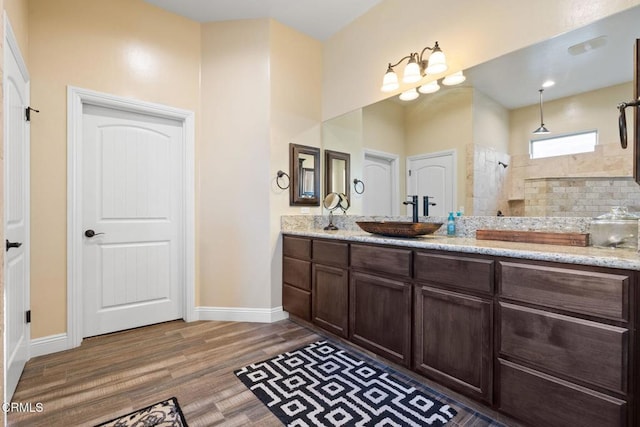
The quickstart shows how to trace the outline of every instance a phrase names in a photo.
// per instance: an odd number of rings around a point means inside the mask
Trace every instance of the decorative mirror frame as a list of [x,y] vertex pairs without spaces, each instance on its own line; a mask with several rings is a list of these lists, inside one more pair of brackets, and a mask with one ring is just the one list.
[[[290,143],[290,151],[289,155],[290,159],[291,184],[289,188],[290,190],[290,206],[320,206],[320,173],[321,169],[320,158],[320,148],[301,145]],[[313,189],[314,193],[314,197],[300,197],[300,187],[303,183],[305,170],[300,167],[299,156],[302,154],[311,155],[314,159]]]
[[[633,173],[635,181],[640,185],[640,132],[639,107],[633,108],[633,112],[634,126],[633,124],[634,133],[633,142],[634,156]],[[640,39],[636,39],[634,47],[634,75],[633,96],[633,100],[638,100],[640,95]]]
[[325,149],[325,183],[324,192],[325,196],[336,191],[333,187],[331,180],[332,174],[333,173],[332,160],[345,160],[345,195],[348,201],[350,198],[350,154],[348,153],[334,151]]

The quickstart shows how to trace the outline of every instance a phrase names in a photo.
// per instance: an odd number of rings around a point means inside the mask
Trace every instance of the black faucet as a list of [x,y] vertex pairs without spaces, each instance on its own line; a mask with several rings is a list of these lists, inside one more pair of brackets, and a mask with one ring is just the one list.
[[411,196],[407,196],[412,198],[412,201],[406,201],[402,203],[405,205],[412,205],[413,211],[413,217],[412,221],[415,223],[419,222],[418,219],[418,197],[417,195],[413,195]]
[[436,203],[432,202],[429,202],[429,199],[434,197],[432,196],[423,196],[423,212],[424,216],[429,216],[429,206],[436,206]]

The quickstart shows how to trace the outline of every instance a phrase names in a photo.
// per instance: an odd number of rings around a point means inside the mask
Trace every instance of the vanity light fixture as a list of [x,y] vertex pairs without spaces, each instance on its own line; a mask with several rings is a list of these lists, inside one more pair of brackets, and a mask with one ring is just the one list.
[[437,92],[440,88],[437,81],[433,81],[428,83],[421,86],[418,90],[420,93],[425,94],[433,93]]
[[456,85],[462,83],[466,80],[466,78],[463,74],[462,70],[457,72],[456,72],[447,76],[442,80],[442,84],[447,86],[451,86]]
[[[381,91],[385,92],[389,92],[399,89],[399,84],[398,77],[393,68],[400,65],[403,61],[409,59],[403,73],[403,83],[409,84],[419,82],[426,74],[438,74],[444,72],[448,69],[445,56],[436,40],[434,47],[425,47],[420,54],[416,53],[412,53],[400,59],[397,63],[393,64],[389,63],[387,70],[384,76]],[[430,55],[426,58],[425,54],[427,50],[431,51]]]
[[543,105],[542,96],[544,89],[542,88],[538,90],[540,95],[539,94],[540,99],[539,103],[540,113],[540,123],[541,121],[540,127],[533,131],[533,134],[547,134],[551,132],[545,127],[543,117]]
[[404,101],[410,101],[418,98],[419,96],[418,91],[417,93],[416,88],[412,88],[400,94],[399,98]]

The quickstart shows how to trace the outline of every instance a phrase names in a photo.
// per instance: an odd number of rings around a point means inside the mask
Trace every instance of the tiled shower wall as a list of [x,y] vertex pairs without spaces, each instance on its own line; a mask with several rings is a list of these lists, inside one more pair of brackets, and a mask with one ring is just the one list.
[[609,212],[612,206],[626,206],[631,211],[640,211],[640,186],[630,177],[620,177],[594,178],[552,178],[526,179],[524,183],[524,215],[540,217],[544,216],[561,217],[594,217]]

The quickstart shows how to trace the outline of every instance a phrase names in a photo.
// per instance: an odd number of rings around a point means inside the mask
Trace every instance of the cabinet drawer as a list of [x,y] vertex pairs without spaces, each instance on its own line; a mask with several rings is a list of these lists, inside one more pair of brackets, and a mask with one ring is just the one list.
[[348,244],[339,242],[331,242],[319,240],[313,240],[313,247],[312,256],[314,262],[323,264],[332,265],[340,267],[348,267]]
[[289,257],[301,259],[310,260],[311,256],[311,240],[307,238],[287,236],[283,236],[283,255]]
[[311,262],[287,257],[283,257],[283,282],[305,290],[311,291]]
[[370,246],[351,244],[351,263],[352,267],[363,269],[368,271],[384,273],[396,276],[411,277],[412,251],[403,249],[388,248],[376,246]]
[[494,266],[494,261],[468,257],[423,253],[417,252],[415,256],[415,278],[419,280],[440,283],[466,289],[474,290],[491,293],[493,288]]
[[612,391],[626,393],[628,370],[626,353],[629,345],[629,333],[627,329],[509,304],[500,303],[500,354],[516,357],[553,372],[564,375],[607,388]]
[[500,267],[501,272],[500,291],[501,296],[532,303],[617,320],[627,321],[629,317],[629,289],[630,277],[626,275],[596,272],[517,263],[501,262]]
[[585,427],[619,427],[627,425],[626,420],[626,412],[627,406],[625,401],[614,398],[506,361],[499,359],[499,410],[504,412],[533,426],[558,427],[576,426]]
[[283,286],[283,309],[289,313],[308,321],[311,321],[311,293],[289,285],[285,284]]

